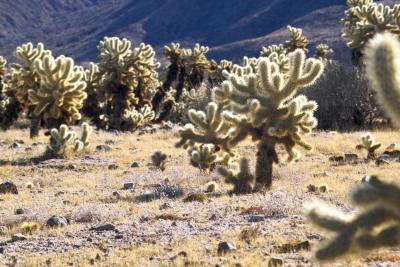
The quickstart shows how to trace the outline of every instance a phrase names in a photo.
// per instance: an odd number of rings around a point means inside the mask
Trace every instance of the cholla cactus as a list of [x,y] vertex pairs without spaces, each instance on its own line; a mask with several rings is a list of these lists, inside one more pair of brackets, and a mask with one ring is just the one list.
[[208,71],[209,80],[208,78],[208,80],[211,86],[217,86],[221,84],[225,79],[225,76],[223,75],[223,71],[228,71],[228,72],[232,69],[233,65],[234,64],[230,61],[226,60],[221,60],[218,64],[216,61],[212,60],[211,59]]
[[189,153],[191,165],[198,168],[203,171],[208,172],[214,168],[216,164],[228,165],[231,159],[227,153],[223,156],[217,153],[218,148],[212,144],[203,144],[201,145],[195,145],[189,149]]
[[315,203],[309,207],[307,214],[312,223],[325,230],[336,234],[333,238],[329,240],[317,250],[315,256],[317,260],[324,261],[331,261],[346,254],[389,246],[400,246],[400,188],[396,185],[383,182],[373,175],[365,179],[368,181],[356,189],[352,196],[353,203],[359,210],[352,215],[347,215],[319,203]]
[[400,55],[400,44],[398,39],[395,35],[388,33],[377,35],[369,44],[366,50],[366,70],[367,76],[371,83],[373,88],[377,93],[378,101],[389,116],[397,126],[400,126],[400,77],[399,79],[400,67],[399,61]]
[[258,142],[258,147],[255,178],[257,183],[267,188],[271,187],[272,179],[272,167],[274,162],[278,162],[278,157],[276,151],[276,144],[283,144],[289,156],[287,160],[293,160],[299,155],[294,148],[296,144],[306,149],[311,149],[311,146],[304,141],[303,135],[311,132],[317,123],[313,115],[317,107],[316,103],[308,100],[304,95],[294,96],[298,90],[314,83],[322,73],[324,66],[321,61],[313,58],[307,59],[303,50],[298,49],[289,55],[289,73],[281,73],[278,65],[269,58],[260,58],[254,72],[250,65],[245,67],[234,66],[232,73],[224,72],[228,79],[219,88],[215,88],[213,92],[213,101],[207,107],[206,113],[193,110],[189,111],[189,118],[193,124],[189,124],[180,130],[181,139],[177,146],[189,147],[196,143],[213,144],[221,148],[221,153],[235,154],[233,150],[236,145],[248,136],[252,137],[254,141]]
[[82,123],[82,133],[79,139],[74,131],[69,131],[68,126],[64,124],[61,125],[59,129],[54,128],[50,131],[51,137],[50,145],[48,151],[53,155],[64,158],[65,157],[69,157],[76,154],[81,152],[89,146],[89,137],[92,132],[92,128],[86,123]]
[[151,160],[154,167],[162,171],[164,171],[166,167],[166,163],[167,155],[160,151],[156,151],[151,157]]
[[83,107],[83,102],[87,95],[85,91],[86,83],[83,79],[84,75],[83,71],[74,65],[74,61],[70,58],[62,56],[55,59],[50,55],[46,55],[41,59],[36,59],[33,64],[33,70],[39,78],[39,87],[36,89],[29,89],[28,94],[30,105],[34,106],[33,113],[34,117],[31,124],[31,137],[37,136],[41,118],[62,119],[69,123],[81,119],[80,109]]
[[345,13],[345,17],[342,20],[345,26],[344,30],[343,37],[347,42],[347,46],[353,50],[353,59],[357,62],[362,55],[362,51],[367,42],[377,33],[390,32],[394,34],[400,34],[400,5],[395,5],[392,7],[380,3],[376,3],[372,0],[347,0],[348,8]]
[[315,56],[314,57],[319,59],[325,62],[328,62],[330,58],[332,53],[333,53],[333,49],[332,49],[326,44],[320,44],[316,46]]
[[[363,179],[363,185],[359,186],[353,194],[351,199],[359,210],[354,216],[346,216],[340,213],[335,213],[333,209],[324,208],[318,203],[312,205],[307,212],[310,219],[316,225],[337,234],[334,238],[330,240],[316,252],[316,258],[321,261],[333,260],[347,253],[400,245],[400,186],[380,181],[376,176],[368,176]],[[378,94],[378,98],[382,106],[397,125],[400,125],[400,87],[399,76],[400,70],[398,61],[400,50],[399,42],[394,34],[384,33],[374,37],[368,45],[365,52],[367,69],[367,75]]]
[[101,77],[98,65],[92,62],[91,62],[88,69],[83,69],[81,66],[80,69],[84,74],[83,80],[84,80],[86,84],[86,88],[85,90],[87,94],[87,98],[85,99],[84,104],[82,110],[82,114],[87,117],[91,119],[96,125],[99,125],[99,120],[103,106],[105,101],[104,96],[99,93],[99,88],[101,80]]
[[[114,37],[110,38],[106,37],[100,43],[98,47],[100,53],[99,57],[101,61],[99,65],[100,74],[103,78],[100,85],[99,93],[105,101],[107,113],[102,115],[109,118],[108,128],[123,130],[135,130],[131,126],[130,116],[123,116],[133,112],[146,105],[151,106],[150,102],[152,97],[155,93],[156,88],[159,86],[158,77],[156,70],[161,64],[155,60],[155,52],[151,46],[141,43],[139,46],[132,49],[130,40]],[[124,120],[128,117],[128,121]]]
[[6,88],[3,78],[5,74],[5,67],[7,63],[7,62],[4,58],[0,56],[0,118],[1,118],[5,115],[7,108],[7,107],[9,104],[9,98],[6,94]]
[[377,143],[373,137],[372,135],[368,134],[361,137],[361,144],[357,145],[356,148],[359,149],[364,149],[368,152],[367,157],[367,159],[375,159],[376,157],[376,151],[381,147],[381,143]]
[[[193,49],[181,48],[179,43],[173,43],[170,45],[165,47],[164,54],[170,62],[167,72],[166,79],[153,99],[152,104],[156,111],[160,108],[160,104],[164,102],[163,110],[158,117],[158,121],[162,121],[166,119],[177,102],[178,103],[181,99],[184,88],[193,89],[197,89],[204,80],[206,72],[210,67],[210,63],[205,55],[210,51],[208,47],[196,44]],[[173,101],[164,101],[168,91],[170,91],[173,86],[175,89],[175,95]]]
[[232,192],[236,193],[237,194],[245,194],[253,192],[254,178],[249,169],[249,167],[248,160],[245,158],[241,158],[239,169],[236,173],[226,168],[220,168],[219,171],[221,175],[225,178],[225,182],[234,186]]
[[308,51],[307,47],[309,43],[309,41],[306,37],[301,34],[303,34],[302,29],[293,27],[289,25],[287,29],[291,37],[291,39],[286,41],[282,44],[275,45],[271,45],[266,47],[262,47],[262,49],[260,53],[261,57],[268,57],[272,54],[274,53],[278,55],[278,56],[285,55],[294,51],[297,49],[301,49],[305,52],[307,53]]

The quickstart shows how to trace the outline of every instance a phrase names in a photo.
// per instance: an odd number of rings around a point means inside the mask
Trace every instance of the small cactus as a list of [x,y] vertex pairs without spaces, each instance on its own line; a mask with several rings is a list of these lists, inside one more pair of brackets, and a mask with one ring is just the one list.
[[64,158],[69,157],[78,153],[82,152],[85,148],[89,146],[89,137],[92,132],[92,127],[86,123],[82,123],[82,133],[80,139],[75,132],[69,130],[66,124],[61,125],[59,129],[54,128],[50,131],[51,137],[51,141],[48,150],[52,154],[58,157]]
[[167,155],[160,151],[156,151],[151,157],[151,160],[154,167],[162,171],[164,171],[166,167],[166,163]]
[[367,159],[375,159],[376,157],[376,151],[381,147],[381,143],[377,143],[373,137],[372,135],[368,134],[361,137],[361,144],[357,145],[356,148],[357,149],[364,149],[368,152],[367,157]]

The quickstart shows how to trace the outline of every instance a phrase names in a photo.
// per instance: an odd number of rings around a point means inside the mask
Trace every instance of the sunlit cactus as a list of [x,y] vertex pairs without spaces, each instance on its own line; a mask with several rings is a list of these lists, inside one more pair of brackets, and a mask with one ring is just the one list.
[[347,0],[348,9],[345,12],[345,16],[342,20],[344,24],[343,38],[347,41],[347,46],[353,50],[353,59],[356,65],[363,54],[363,50],[368,41],[378,33],[389,32],[398,35],[400,34],[400,5],[395,5],[392,7],[385,5],[382,3],[376,3],[372,0]]
[[191,147],[188,151],[189,152],[190,160],[191,165],[203,171],[208,172],[215,168],[216,164],[229,165],[230,157],[227,153],[223,156],[217,152],[218,148],[212,144],[203,144],[201,145],[195,145]]
[[299,49],[289,54],[289,73],[282,73],[278,65],[267,57],[259,59],[254,71],[251,66],[241,67],[236,65],[231,72],[224,72],[228,79],[219,87],[214,89],[213,101],[207,107],[206,113],[193,110],[189,111],[189,118],[193,124],[189,124],[180,130],[181,139],[177,146],[190,147],[197,143],[204,144],[213,144],[221,148],[221,153],[235,154],[233,150],[235,146],[249,136],[258,143],[258,147],[255,177],[256,183],[263,187],[270,188],[272,181],[272,165],[278,161],[276,150],[276,144],[283,144],[289,156],[288,160],[294,160],[299,154],[294,148],[296,144],[306,149],[311,149],[311,146],[304,141],[303,135],[311,132],[316,125],[316,119],[312,116],[317,107],[316,103],[308,100],[304,95],[294,96],[297,91],[314,83],[322,73],[324,66],[321,61],[313,58],[307,59],[303,50]]
[[89,138],[93,130],[87,123],[82,123],[82,130],[81,137],[78,137],[74,131],[70,131],[67,125],[63,124],[58,128],[53,128],[50,132],[51,136],[50,145],[48,148],[48,152],[51,156],[62,157],[60,158],[70,157],[82,152],[89,146]]
[[316,46],[316,49],[314,57],[324,61],[327,62],[329,61],[331,56],[333,52],[333,49],[331,48],[326,44],[320,44]]
[[381,147],[381,143],[377,143],[373,137],[372,135],[368,134],[361,137],[361,144],[357,145],[356,148],[359,149],[363,149],[367,151],[367,159],[375,159],[376,157],[376,151]]
[[73,59],[62,56],[55,59],[51,55],[47,55],[40,59],[36,59],[33,64],[33,70],[39,78],[39,87],[36,89],[29,89],[28,94],[30,105],[34,106],[33,117],[31,123],[31,137],[37,136],[41,119],[61,119],[66,122],[69,123],[79,120],[81,116],[80,110],[83,106],[83,102],[87,95],[85,91],[86,83],[83,79],[84,73],[81,69],[75,66]]
[[85,73],[83,79],[87,85],[85,90],[88,97],[84,100],[84,104],[82,110],[82,115],[92,120],[93,124],[99,125],[99,120],[104,103],[105,102],[104,95],[101,95],[99,91],[100,81],[101,83],[101,77],[98,65],[92,62],[91,61],[89,68],[85,69],[82,67],[79,68]]
[[142,43],[137,47],[132,48],[129,40],[116,37],[105,37],[98,46],[100,59],[99,70],[102,79],[100,84],[99,93],[105,101],[105,114],[100,115],[103,119],[108,118],[106,127],[110,129],[127,130],[136,130],[130,127],[133,125],[130,120],[131,116],[126,116],[126,114],[131,114],[146,105],[151,108],[151,100],[156,91],[159,86],[158,75],[156,70],[161,65],[155,58],[155,52],[151,46]]

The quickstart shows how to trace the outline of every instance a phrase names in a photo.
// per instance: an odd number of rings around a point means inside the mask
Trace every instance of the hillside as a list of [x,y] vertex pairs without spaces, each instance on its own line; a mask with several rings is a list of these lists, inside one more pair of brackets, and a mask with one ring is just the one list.
[[341,26],[340,19],[343,15],[345,5],[343,0],[307,0],[307,5],[302,1],[280,0],[234,1],[230,0],[208,1],[178,0],[40,0],[3,0],[0,9],[0,54],[10,57],[16,46],[29,41],[36,42],[41,41],[56,54],[62,53],[75,58],[79,61],[95,60],[97,43],[105,36],[121,36],[128,37],[136,43],[143,41],[151,44],[160,50],[165,44],[175,41],[190,45],[196,42],[211,46],[211,56],[218,58],[224,57],[237,59],[245,55],[257,55],[261,46],[267,44],[279,41],[286,38],[286,25],[303,27],[312,43],[327,42],[336,49],[336,58],[347,52],[340,37]]

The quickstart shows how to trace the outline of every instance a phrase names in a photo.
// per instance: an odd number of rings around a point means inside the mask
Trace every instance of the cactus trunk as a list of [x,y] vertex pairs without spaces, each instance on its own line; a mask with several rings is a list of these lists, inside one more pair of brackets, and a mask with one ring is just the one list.
[[111,123],[111,127],[114,129],[121,129],[122,119],[124,112],[127,108],[125,103],[128,98],[127,94],[128,90],[126,89],[124,85],[120,85],[118,89],[115,93],[115,97],[113,100],[114,110],[112,119]]
[[41,119],[41,116],[37,116],[33,115],[31,119],[30,132],[30,138],[33,138],[38,136],[39,135],[39,131]]
[[259,143],[258,148],[257,154],[256,169],[255,178],[256,176],[256,183],[266,188],[270,188],[272,183],[272,177],[273,163],[277,163],[277,154],[275,148],[276,142],[269,140],[264,140]]

